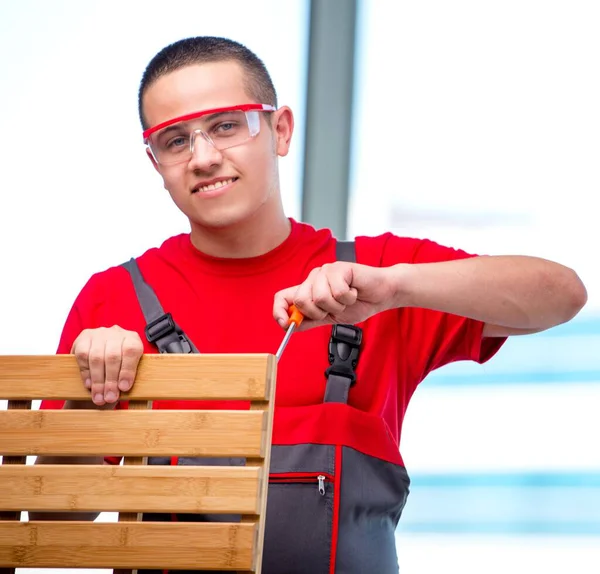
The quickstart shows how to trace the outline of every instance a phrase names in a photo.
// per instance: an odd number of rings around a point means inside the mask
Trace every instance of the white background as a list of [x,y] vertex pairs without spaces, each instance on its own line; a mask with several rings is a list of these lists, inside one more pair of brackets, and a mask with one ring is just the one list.
[[588,309],[600,309],[600,274],[596,253],[599,242],[598,211],[594,208],[600,189],[600,4],[594,0],[421,1],[417,2],[372,0],[362,4],[356,98],[357,102],[353,197],[350,221],[351,233],[375,233],[388,228],[402,234],[431,237],[440,242],[478,253],[517,253],[544,256],[574,267],[586,281],[590,294]]

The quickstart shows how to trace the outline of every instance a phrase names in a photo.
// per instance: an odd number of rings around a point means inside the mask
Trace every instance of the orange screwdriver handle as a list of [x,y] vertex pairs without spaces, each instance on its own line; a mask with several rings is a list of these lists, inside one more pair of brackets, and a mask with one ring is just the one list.
[[290,315],[289,322],[288,320],[288,325],[291,325],[293,322],[298,328],[302,322],[304,317],[300,311],[294,306],[296,305],[292,305],[289,309]]

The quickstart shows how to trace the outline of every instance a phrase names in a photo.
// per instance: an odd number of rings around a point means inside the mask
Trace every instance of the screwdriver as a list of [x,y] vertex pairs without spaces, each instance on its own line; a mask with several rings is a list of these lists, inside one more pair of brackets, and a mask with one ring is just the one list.
[[297,309],[293,304],[289,309],[290,313],[290,316],[286,333],[282,342],[276,354],[277,362],[279,360],[290,338],[296,327],[297,327],[301,324],[304,317]]

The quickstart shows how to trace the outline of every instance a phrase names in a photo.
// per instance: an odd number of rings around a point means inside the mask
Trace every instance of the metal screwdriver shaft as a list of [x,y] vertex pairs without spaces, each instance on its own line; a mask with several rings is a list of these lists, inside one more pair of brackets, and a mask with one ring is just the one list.
[[276,358],[278,362],[291,336],[295,329],[296,325],[295,323],[291,323],[287,330],[283,340],[276,354]]
[[303,319],[303,315],[292,305],[290,308],[290,312],[289,325],[283,340],[276,354],[276,359],[278,362],[280,358],[287,345],[290,338],[295,329],[300,325]]

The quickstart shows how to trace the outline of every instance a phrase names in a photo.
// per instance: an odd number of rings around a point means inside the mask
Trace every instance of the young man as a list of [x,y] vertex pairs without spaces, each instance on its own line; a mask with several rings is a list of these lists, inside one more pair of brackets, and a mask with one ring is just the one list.
[[[267,520],[264,574],[396,572],[397,568],[393,532],[406,498],[408,481],[397,452],[403,417],[414,389],[433,370],[456,360],[488,361],[509,336],[538,332],[572,319],[586,302],[586,290],[573,270],[540,258],[520,256],[475,256],[428,241],[389,235],[356,238],[356,262],[336,261],[336,241],[328,230],[318,230],[288,218],[283,211],[278,178],[278,158],[287,155],[295,126],[291,109],[278,106],[274,87],[262,62],[245,47],[226,39],[203,37],[183,40],[165,48],[148,64],[139,90],[139,109],[149,158],[177,207],[189,218],[191,232],[173,237],[135,259],[143,276],[162,304],[201,353],[275,353],[282,339],[292,303],[306,316],[278,364],[276,410],[281,413],[333,403],[346,403],[348,428],[365,428],[370,439],[350,438],[334,454],[333,476],[352,460],[386,483],[367,490],[348,467],[345,478],[335,479],[334,528],[322,532],[327,542],[319,549],[321,532],[308,514],[302,531],[294,530],[299,515],[281,511]],[[66,322],[57,352],[75,354],[84,383],[98,409],[117,406],[120,392],[132,388],[141,354],[158,352],[145,336],[146,323],[130,275],[123,266],[115,266],[92,276],[76,300]],[[360,354],[354,380],[335,388],[343,377],[325,377],[332,324],[359,325],[362,338],[353,349]],[[274,443],[293,444],[287,434],[293,418],[277,417]],[[271,512],[287,498],[272,490],[267,504]],[[236,327],[239,307],[244,305],[247,328]],[[160,408],[187,408],[176,402],[156,405]],[[327,438],[317,437],[310,446],[330,444]],[[313,503],[307,499],[292,510],[296,513]],[[42,408],[58,408],[63,405],[47,402]],[[57,462],[48,456],[38,463]],[[65,408],[88,406],[66,403]]]

